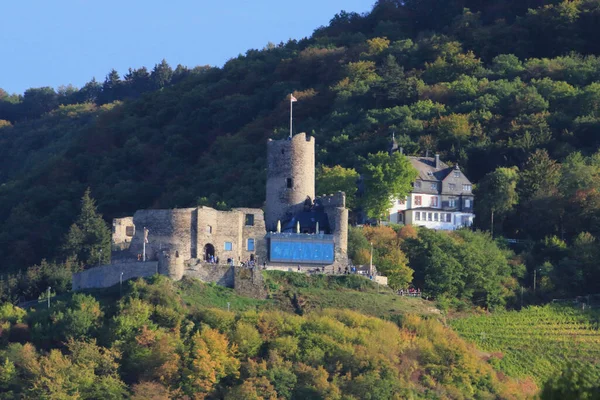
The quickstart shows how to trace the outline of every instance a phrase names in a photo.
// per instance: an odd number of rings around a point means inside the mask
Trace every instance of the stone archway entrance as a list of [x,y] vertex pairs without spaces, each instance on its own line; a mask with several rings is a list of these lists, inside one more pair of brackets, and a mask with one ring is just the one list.
[[211,256],[214,257],[215,255],[215,249],[213,245],[209,243],[204,246],[204,259],[205,261],[209,261],[211,260]]

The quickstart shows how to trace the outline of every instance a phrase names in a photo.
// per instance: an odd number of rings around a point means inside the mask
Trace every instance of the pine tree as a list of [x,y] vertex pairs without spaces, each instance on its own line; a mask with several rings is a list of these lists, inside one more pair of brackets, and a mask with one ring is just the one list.
[[75,257],[87,266],[93,266],[110,262],[111,240],[111,234],[102,217],[97,211],[95,201],[91,196],[89,187],[85,192],[82,198],[81,212],[77,220],[71,227],[68,233],[65,241],[64,250],[66,257]]

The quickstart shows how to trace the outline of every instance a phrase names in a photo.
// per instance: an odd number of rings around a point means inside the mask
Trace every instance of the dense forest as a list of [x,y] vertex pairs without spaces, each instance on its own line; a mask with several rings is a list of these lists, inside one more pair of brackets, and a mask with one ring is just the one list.
[[164,60],[152,69],[133,69],[122,77],[113,69],[102,83],[93,80],[81,88],[33,88],[18,96],[0,91],[0,251],[4,271],[15,271],[39,263],[42,259],[65,260],[64,244],[70,228],[77,218],[79,198],[89,186],[106,221],[148,207],[179,207],[206,204],[224,208],[232,206],[262,206],[264,199],[265,144],[268,137],[283,137],[287,132],[287,96],[292,92],[296,98],[296,129],[316,135],[320,170],[346,177],[363,171],[368,155],[386,150],[393,132],[406,154],[439,153],[449,164],[459,164],[476,185],[477,227],[493,230],[494,236],[522,240],[518,263],[528,266],[521,283],[530,287],[535,270],[548,297],[599,293],[600,271],[595,262],[600,251],[600,156],[596,134],[600,126],[600,49],[596,38],[600,32],[600,0],[553,1],[379,0],[366,15],[342,12],[308,38],[267,46],[232,59],[222,67],[173,68]]

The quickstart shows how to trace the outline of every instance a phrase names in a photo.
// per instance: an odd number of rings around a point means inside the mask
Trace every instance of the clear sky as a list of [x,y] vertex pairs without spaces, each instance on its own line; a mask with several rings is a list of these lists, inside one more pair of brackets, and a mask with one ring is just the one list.
[[73,85],[80,87],[93,77],[102,82],[112,67],[122,75],[130,68],[152,67],[164,57],[174,69],[178,63],[189,67],[206,64],[220,66],[229,59],[251,48],[261,49],[270,41],[274,43],[307,37],[319,26],[326,25],[335,14],[342,10],[360,12],[369,11],[376,0],[219,0],[1,0],[0,10],[0,87],[10,93],[22,93],[30,87]]

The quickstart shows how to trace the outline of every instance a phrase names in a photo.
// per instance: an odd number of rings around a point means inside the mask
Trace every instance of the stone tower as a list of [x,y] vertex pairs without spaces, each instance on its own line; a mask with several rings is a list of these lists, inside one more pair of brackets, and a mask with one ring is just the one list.
[[269,140],[267,146],[267,162],[266,202],[265,221],[267,231],[275,231],[278,219],[283,223],[291,218],[296,212],[301,211],[307,196],[314,200],[315,196],[315,139],[301,132],[290,139],[278,140]]

